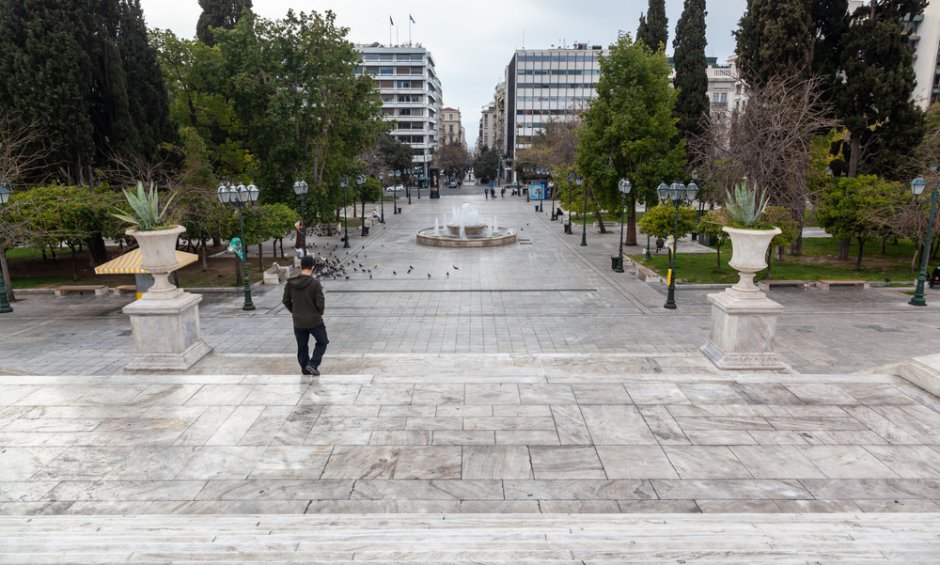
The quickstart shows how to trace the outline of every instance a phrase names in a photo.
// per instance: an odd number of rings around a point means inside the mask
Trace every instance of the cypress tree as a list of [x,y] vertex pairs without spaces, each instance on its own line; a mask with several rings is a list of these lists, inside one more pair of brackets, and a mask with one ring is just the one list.
[[252,10],[252,0],[198,0],[202,11],[197,23],[197,38],[209,46],[215,45],[216,41],[211,32],[211,28],[219,27],[233,30],[245,10]]
[[750,84],[757,86],[765,84],[774,77],[784,77],[803,74],[809,71],[813,54],[813,37],[815,29],[812,20],[811,7],[806,0],[748,0],[746,12],[739,22],[739,29],[734,32],[737,42],[736,52],[742,77]]
[[645,15],[641,15],[637,36],[637,40],[641,41],[654,51],[660,51],[665,49],[668,41],[668,21],[665,11],[665,0],[649,0],[648,10]]
[[[913,68],[913,50],[909,43],[909,34],[903,31],[902,15],[922,11],[926,2],[918,0],[882,0],[857,11],[845,36],[841,62],[843,81],[836,94],[837,111],[850,135],[849,176],[865,173],[879,174],[891,178],[904,178],[907,173],[900,170],[905,158],[924,136],[923,113],[911,99],[916,80]],[[863,146],[866,153],[862,159]]]
[[138,134],[137,155],[148,161],[152,161],[157,154],[160,143],[175,140],[176,136],[169,117],[168,97],[162,73],[157,61],[157,55],[153,46],[148,42],[146,26],[139,0],[122,0],[120,6],[118,37],[118,44],[128,91],[132,93],[129,99],[129,107],[130,115]]
[[699,134],[705,129],[703,121],[709,112],[707,66],[705,48],[707,44],[706,35],[706,0],[685,0],[683,12],[677,25],[676,34],[673,44],[675,73],[674,84],[677,91],[675,114],[678,119],[678,129],[687,139]]

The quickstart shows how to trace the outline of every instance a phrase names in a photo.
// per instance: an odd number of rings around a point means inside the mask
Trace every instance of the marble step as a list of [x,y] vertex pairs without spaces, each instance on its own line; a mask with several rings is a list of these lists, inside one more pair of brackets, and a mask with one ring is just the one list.
[[60,516],[0,517],[0,563],[200,562],[423,563],[600,563],[684,561],[734,563],[819,561],[853,563],[886,562],[931,563],[940,555],[940,514],[797,514],[635,515],[437,515],[165,516]]

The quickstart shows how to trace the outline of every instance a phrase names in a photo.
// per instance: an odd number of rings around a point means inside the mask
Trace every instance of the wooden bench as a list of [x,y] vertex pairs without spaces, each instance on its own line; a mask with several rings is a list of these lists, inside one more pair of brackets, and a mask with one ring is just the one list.
[[637,278],[645,282],[653,283],[660,282],[663,280],[661,276],[652,270],[647,267],[640,264],[641,263],[636,263],[636,274]]
[[115,295],[134,294],[138,291],[136,285],[120,285],[112,289]]
[[100,285],[78,285],[76,286],[62,286],[54,288],[54,295],[57,297],[62,297],[67,294],[74,293],[82,294],[92,292],[97,296],[106,296],[109,292],[108,286]]
[[786,288],[799,288],[804,290],[814,285],[813,283],[803,280],[765,280],[759,282],[758,286],[760,290],[765,292],[770,290],[775,287]]
[[836,286],[855,287],[865,289],[870,288],[870,282],[858,280],[821,280],[817,282],[816,287],[824,291],[830,291],[831,287]]

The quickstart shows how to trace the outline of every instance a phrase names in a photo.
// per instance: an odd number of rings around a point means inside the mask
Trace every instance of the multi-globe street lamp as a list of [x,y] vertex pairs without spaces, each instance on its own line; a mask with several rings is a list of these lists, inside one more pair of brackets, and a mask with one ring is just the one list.
[[230,204],[235,206],[238,212],[242,254],[241,258],[243,269],[244,297],[244,304],[241,310],[250,311],[255,309],[252,301],[250,284],[248,272],[248,246],[244,234],[244,207],[257,201],[260,190],[253,183],[246,186],[240,183],[236,188],[229,185],[220,185],[217,190],[218,200],[223,204]]
[[624,259],[623,255],[624,233],[625,200],[627,195],[632,191],[632,183],[627,179],[623,178],[618,183],[618,189],[621,195],[621,224],[618,259],[613,268],[614,272],[622,273],[624,272],[623,263]]
[[[0,271],[0,313],[11,313],[13,310],[8,300],[6,287],[4,277],[2,271]],[[11,192],[6,186],[0,185],[0,206],[8,204]],[[0,253],[2,253],[3,249],[0,249]]]
[[293,190],[300,200],[300,208],[301,218],[306,226],[305,211],[305,197],[308,192],[309,186],[307,182],[301,179],[295,182],[293,186]]
[[363,193],[363,188],[366,182],[366,177],[363,175],[357,175],[356,183],[359,189],[360,198],[361,198],[363,202],[361,222],[362,220],[361,235],[363,237],[368,236],[368,229],[366,225],[365,218],[365,209]]
[[[587,202],[587,191],[585,187],[584,192],[584,201],[582,213],[582,240],[580,246],[587,246],[586,237]],[[569,183],[572,183],[579,187],[583,186],[583,177],[572,172],[569,172],[567,176]]]
[[348,179],[344,174],[341,178],[341,186],[343,190],[343,202],[344,206],[343,210],[344,214],[344,248],[349,248],[348,223],[348,215],[347,210],[348,204],[347,195]]
[[[921,266],[917,281],[915,293],[909,303],[910,305],[919,306],[926,306],[925,293],[925,284],[927,276],[927,269],[931,248],[934,219],[938,202],[940,202],[940,183],[932,189],[930,201],[931,203],[929,215],[927,231],[924,241],[924,248],[922,252],[921,262]],[[922,177],[918,177],[911,182],[911,190],[915,196],[919,196],[923,193],[927,186],[927,181]]]
[[675,208],[675,228],[673,234],[673,242],[670,254],[670,260],[667,274],[668,288],[667,301],[663,306],[667,309],[677,309],[675,299],[676,279],[675,272],[677,251],[679,235],[679,207],[686,202],[693,202],[698,192],[698,186],[693,182],[686,185],[682,183],[675,182],[668,186],[664,183],[660,184],[657,190],[659,198],[662,202],[671,201]]
[[384,173],[380,171],[379,175],[380,187],[381,191],[380,198],[381,213],[380,214],[380,223],[385,224],[384,215],[384,202],[385,198]]

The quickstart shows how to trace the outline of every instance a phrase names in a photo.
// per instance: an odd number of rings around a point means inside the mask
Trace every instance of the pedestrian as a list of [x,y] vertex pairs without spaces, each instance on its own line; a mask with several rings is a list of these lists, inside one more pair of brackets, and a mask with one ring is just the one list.
[[380,220],[380,216],[379,211],[375,208],[374,207],[371,213],[373,221],[373,223],[378,223]]
[[305,233],[305,228],[301,219],[295,221],[295,253],[298,259],[306,256]]
[[[322,285],[314,276],[314,257],[305,255],[301,260],[301,271],[299,276],[289,279],[286,284],[282,301],[286,308],[292,315],[295,336],[297,343],[297,359],[303,375],[320,376],[319,367],[329,342],[323,318],[325,303]],[[309,350],[309,339],[311,335],[316,340],[311,358]]]
[[489,188],[485,187],[484,190],[485,199],[487,199],[488,201],[489,195]]
[[502,187],[500,192],[500,196],[501,198],[505,198],[506,188],[504,187]]

